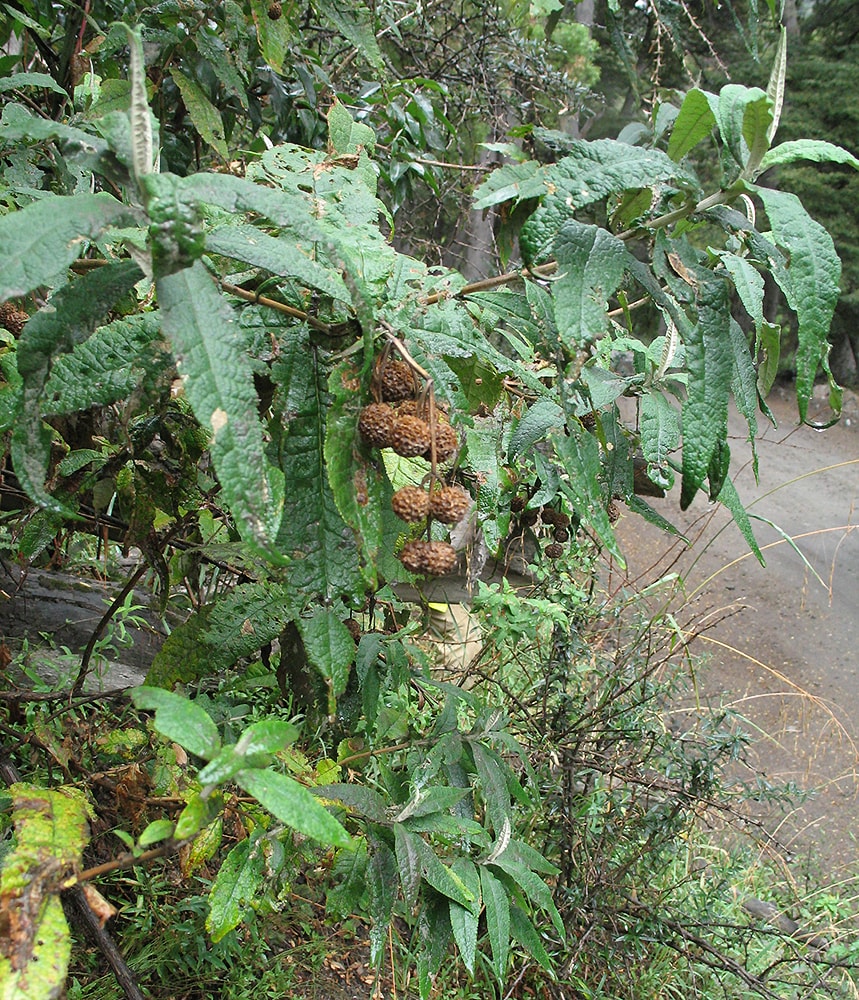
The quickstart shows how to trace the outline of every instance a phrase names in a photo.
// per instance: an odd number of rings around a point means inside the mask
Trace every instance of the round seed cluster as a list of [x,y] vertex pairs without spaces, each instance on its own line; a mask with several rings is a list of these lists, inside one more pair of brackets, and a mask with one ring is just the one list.
[[406,543],[400,553],[399,557],[405,568],[411,572],[437,576],[448,574],[455,568],[457,560],[456,550],[448,542],[436,541],[413,540]]
[[391,505],[394,512],[401,519],[409,523],[422,521],[428,516],[430,509],[430,498],[428,493],[419,487],[406,486],[395,492],[392,498]]
[[11,302],[7,301],[0,304],[0,325],[14,336],[18,337],[29,317],[25,311],[20,309]]

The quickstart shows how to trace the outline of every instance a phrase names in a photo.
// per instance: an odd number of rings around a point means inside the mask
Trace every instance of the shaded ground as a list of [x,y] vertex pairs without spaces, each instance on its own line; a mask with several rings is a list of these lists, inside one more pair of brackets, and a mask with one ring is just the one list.
[[675,495],[653,504],[694,542],[690,550],[632,516],[624,517],[618,529],[628,561],[627,578],[641,587],[669,571],[680,571],[687,580],[683,622],[692,620],[705,630],[695,648],[712,662],[703,681],[702,694],[735,707],[760,734],[749,761],[773,781],[791,781],[816,794],[788,816],[769,813],[766,824],[793,857],[817,853],[833,878],[847,865],[859,866],[859,611],[859,405],[854,395],[846,401],[842,423],[824,432],[796,426],[796,408],[787,395],[775,394],[770,403],[780,426],[768,426],[759,440],[760,484],[754,482],[744,421],[731,416],[731,442],[737,488],[751,515],[769,519],[791,536],[808,563],[765,521],[752,522],[768,566],[761,567],[724,511],[700,500],[682,514]]

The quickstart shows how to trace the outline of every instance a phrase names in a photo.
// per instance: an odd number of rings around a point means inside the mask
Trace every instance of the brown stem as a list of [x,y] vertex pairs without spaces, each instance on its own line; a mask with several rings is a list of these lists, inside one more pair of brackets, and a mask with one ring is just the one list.
[[331,330],[330,325],[316,318],[305,312],[275,300],[241,288],[223,281],[219,281],[220,287],[226,292],[249,302],[261,304],[307,323],[311,327],[323,333],[330,334]]
[[186,841],[175,841],[171,840],[160,846],[136,855],[132,853],[127,853],[95,867],[83,871],[65,880],[60,887],[63,892],[83,882],[92,880],[114,871],[146,863],[152,860],[169,855],[175,852]]

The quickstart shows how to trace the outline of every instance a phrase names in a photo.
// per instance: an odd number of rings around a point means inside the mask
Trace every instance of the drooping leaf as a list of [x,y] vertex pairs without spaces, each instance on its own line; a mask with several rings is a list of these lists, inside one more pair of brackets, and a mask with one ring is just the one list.
[[316,351],[310,344],[306,331],[296,333],[282,349],[280,359],[272,366],[272,378],[278,388],[276,400],[279,411],[290,415],[277,443],[279,463],[289,490],[290,516],[282,521],[277,538],[277,548],[292,560],[288,584],[294,593],[333,599],[345,595],[351,600],[362,600],[367,584],[360,567],[357,546],[353,532],[340,515],[329,484],[325,453],[325,429],[328,406],[327,374]]
[[448,900],[450,924],[454,939],[463,961],[470,974],[474,974],[478,936],[479,918],[482,907],[482,900],[480,890],[480,877],[477,867],[470,858],[460,856],[455,859],[451,868],[468,888],[475,900],[466,908],[453,900]]
[[378,44],[373,10],[361,3],[350,0],[329,0],[319,11],[350,44],[356,48],[359,54],[378,70],[384,68],[384,61]]
[[704,138],[710,134],[716,121],[709,97],[698,88],[692,88],[685,96],[673,125],[666,153],[672,160],[679,161]]
[[371,848],[367,874],[370,897],[370,913],[372,924],[370,930],[370,964],[376,970],[380,969],[384,958],[388,931],[393,915],[393,909],[397,894],[399,880],[397,863],[393,850],[377,836],[372,836],[370,840]]
[[607,299],[617,290],[625,271],[627,252],[624,244],[604,229],[570,220],[560,229],[555,240],[554,247],[559,273],[553,284],[556,323],[561,341],[572,353],[581,350],[601,337],[608,328]]
[[800,418],[805,421],[818,369],[823,366],[832,381],[828,368],[828,333],[840,290],[841,263],[829,233],[807,213],[798,198],[790,193],[754,186],[753,190],[762,201],[771,225],[773,241],[789,253],[789,262],[783,270],[773,270],[773,275],[785,294],[789,305],[796,313],[798,324],[798,346],[796,354],[796,389]]
[[328,382],[331,398],[327,413],[324,455],[332,497],[341,516],[352,530],[361,560],[361,569],[368,588],[375,588],[379,577],[390,580],[399,577],[401,568],[394,555],[397,538],[401,530],[401,525],[391,509],[390,503],[393,490],[383,466],[369,450],[362,446],[357,434],[357,421],[363,403],[359,373],[353,363],[345,361],[332,370]]
[[281,822],[318,841],[325,846],[344,846],[352,842],[349,834],[309,790],[287,775],[268,769],[250,769],[239,771],[235,778],[236,782]]
[[682,410],[683,441],[681,506],[686,509],[707,477],[711,475],[710,488],[711,500],[716,498],[726,471],[728,398],[733,370],[733,352],[731,344],[728,283],[704,268],[694,267],[689,272],[697,284],[697,320],[685,333],[684,340],[689,374],[688,396]]
[[387,805],[387,800],[376,790],[367,786],[356,784],[329,784],[315,787],[314,791],[317,796],[336,801],[373,822],[383,824],[388,820]]
[[673,473],[668,464],[669,456],[679,447],[681,439],[680,420],[679,412],[662,392],[654,390],[646,393],[641,397],[640,426],[642,452],[648,464],[647,475],[655,483],[664,489],[670,489],[673,483]]
[[553,433],[551,438],[558,458],[570,478],[562,484],[563,492],[569,497],[574,507],[588,522],[608,551],[622,561],[622,556],[605,508],[607,502],[602,495],[599,483],[601,468],[599,446],[594,436],[586,432],[577,423],[569,425],[570,433],[565,435]]
[[554,965],[536,928],[525,912],[519,907],[511,904],[510,911],[510,928],[513,939],[547,971],[551,971]]
[[754,554],[762,566],[767,565],[754,535],[749,517],[734,484],[730,478],[726,478],[719,495],[719,500],[728,509],[750,549]]
[[314,666],[326,680],[334,697],[338,697],[345,691],[351,666],[355,658],[356,648],[355,642],[351,634],[335,611],[327,608],[318,608],[311,618],[299,618],[297,622],[310,664]]
[[742,304],[758,328],[763,322],[763,302],[765,283],[762,275],[747,258],[731,253],[720,254],[720,259],[733,282]]
[[552,428],[561,428],[564,424],[564,414],[562,408],[550,400],[544,399],[535,402],[525,413],[519,421],[510,437],[508,448],[508,457],[511,462],[521,454],[529,452],[532,447],[539,442],[545,441]]
[[418,894],[422,871],[420,851],[417,844],[418,838],[399,823],[394,823],[395,850],[401,886],[406,904],[410,911],[414,911],[418,900]]
[[210,101],[197,83],[189,77],[172,67],[170,74],[180,93],[191,121],[202,139],[207,143],[226,161],[229,157],[229,151],[226,143],[223,122],[220,113]]
[[518,888],[522,890],[531,902],[542,909],[549,915],[555,929],[562,940],[565,936],[565,930],[563,920],[553,900],[551,891],[544,881],[526,866],[520,862],[509,859],[503,854],[492,862],[494,866],[507,874]]
[[189,401],[199,422],[212,434],[211,452],[225,500],[243,537],[270,551],[282,515],[264,452],[262,427],[257,414],[257,399],[250,366],[234,314],[218,291],[202,264],[198,260],[192,266],[162,277],[156,281],[164,334],[169,338]]
[[20,415],[12,434],[11,451],[18,479],[31,498],[39,504],[56,512],[63,512],[63,505],[45,492],[45,482],[50,456],[50,433],[42,423],[42,414],[51,410],[44,397],[44,390],[56,356],[70,351],[89,337],[104,315],[142,276],[138,267],[131,261],[122,261],[91,271],[58,291],[46,306],[28,320],[19,342],[17,369],[22,379]]
[[40,286],[53,284],[55,280],[86,249],[87,241],[99,237],[109,226],[132,225],[137,221],[137,213],[106,193],[90,195],[60,196],[45,198],[0,217],[0,244],[5,250],[0,266],[0,301],[21,297]]
[[757,410],[758,406],[757,377],[748,341],[738,323],[731,319],[730,328],[730,339],[733,353],[734,369],[731,386],[735,401],[740,412],[746,420],[748,428],[748,440],[751,446],[753,470],[757,481],[758,475],[758,461],[755,443],[757,432]]
[[184,696],[156,687],[141,686],[132,691],[131,696],[135,707],[141,710],[155,710],[155,729],[169,739],[175,741],[195,755],[210,760],[220,749],[221,742],[215,722],[202,707]]
[[480,881],[485,911],[487,928],[492,954],[492,967],[499,982],[503,984],[506,980],[506,973],[509,953],[510,931],[510,901],[504,886],[485,866],[480,866]]
[[250,838],[245,838],[233,847],[221,865],[209,894],[209,913],[206,919],[206,928],[213,942],[217,942],[238,925],[251,910],[252,904],[263,887],[265,875],[265,861],[261,844],[257,841],[252,843]]

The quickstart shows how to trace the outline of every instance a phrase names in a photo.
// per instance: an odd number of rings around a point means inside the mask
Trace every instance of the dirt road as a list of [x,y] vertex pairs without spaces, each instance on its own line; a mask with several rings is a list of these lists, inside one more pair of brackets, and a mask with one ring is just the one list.
[[770,811],[765,818],[770,829],[795,858],[817,852],[834,875],[847,864],[859,871],[859,580],[859,403],[854,395],[847,399],[842,423],[824,432],[796,426],[796,407],[786,392],[770,400],[779,428],[768,425],[759,439],[760,484],[754,482],[744,421],[732,416],[730,427],[736,486],[751,515],[772,521],[794,541],[808,565],[771,525],[757,519],[752,523],[768,564],[761,567],[724,511],[708,505],[703,497],[682,515],[675,494],[653,504],[694,542],[688,549],[630,515],[622,519],[619,532],[628,559],[627,576],[641,586],[674,569],[687,578],[683,618],[706,628],[695,648],[711,661],[703,686],[706,694],[736,708],[759,736],[749,760],[760,773],[775,781],[792,781],[815,795],[786,816]]

